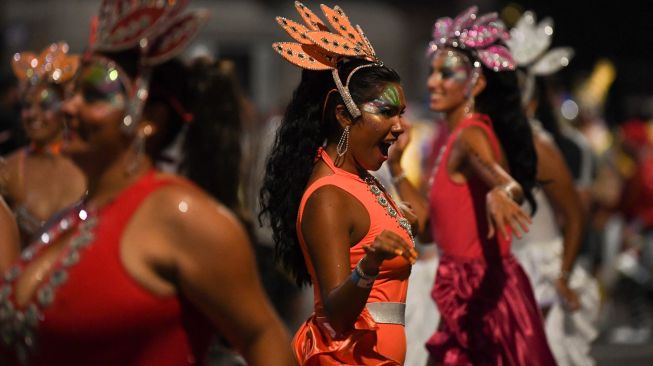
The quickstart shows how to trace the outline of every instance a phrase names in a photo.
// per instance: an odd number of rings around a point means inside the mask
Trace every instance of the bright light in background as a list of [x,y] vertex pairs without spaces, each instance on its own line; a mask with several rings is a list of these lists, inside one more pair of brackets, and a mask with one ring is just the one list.
[[504,21],[507,25],[511,26],[515,24],[521,16],[523,9],[520,4],[514,3],[510,3],[501,10],[500,16]]
[[572,120],[576,118],[578,116],[579,110],[577,103],[570,99],[567,99],[562,103],[561,108],[561,113],[564,118],[568,120]]

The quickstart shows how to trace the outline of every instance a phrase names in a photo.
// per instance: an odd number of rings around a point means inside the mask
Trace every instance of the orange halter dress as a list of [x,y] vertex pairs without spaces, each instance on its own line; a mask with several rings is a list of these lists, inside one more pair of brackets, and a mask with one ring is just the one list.
[[370,216],[370,226],[366,235],[357,243],[350,248],[350,269],[353,271],[358,261],[365,255],[364,246],[372,244],[375,238],[385,230],[392,230],[409,243],[413,242],[407,230],[399,224],[400,212],[392,200],[383,193],[374,189],[359,177],[336,167],[324,150],[320,149],[318,155],[334,173],[316,180],[305,190],[300,204],[297,222],[297,232],[308,270],[314,286],[314,313],[300,328],[293,339],[293,346],[296,358],[301,366],[322,365],[403,365],[406,349],[405,331],[403,324],[387,323],[371,310],[370,303],[405,303],[411,265],[401,256],[383,262],[376,280],[373,285],[367,301],[368,305],[360,314],[352,329],[342,334],[337,334],[329,324],[325,316],[315,273],[301,230],[304,207],[310,195],[322,186],[333,185],[347,192],[364,206]]

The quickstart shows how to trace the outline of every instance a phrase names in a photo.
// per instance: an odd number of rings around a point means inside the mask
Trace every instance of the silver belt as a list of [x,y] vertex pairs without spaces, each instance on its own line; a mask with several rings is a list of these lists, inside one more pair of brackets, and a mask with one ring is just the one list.
[[405,312],[406,304],[397,302],[374,302],[372,303],[367,303],[366,306],[373,319],[376,323],[387,324],[396,324],[405,325]]

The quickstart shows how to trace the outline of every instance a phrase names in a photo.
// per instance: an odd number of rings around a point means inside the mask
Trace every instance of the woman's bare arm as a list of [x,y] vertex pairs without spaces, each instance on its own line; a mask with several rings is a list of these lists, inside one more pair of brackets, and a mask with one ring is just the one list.
[[18,229],[13,215],[1,195],[0,198],[0,273],[4,273],[18,256],[20,251],[20,242]]
[[[350,247],[362,238],[369,228],[369,217],[364,207],[347,193],[334,186],[324,186],[315,191],[308,200],[304,209],[301,229],[304,237],[311,261],[315,269],[320,293],[328,321],[337,332],[345,332],[351,328],[366,304],[370,289],[359,287],[351,280],[350,259]],[[383,260],[398,256],[395,250],[400,249],[405,259],[412,263],[415,259],[417,253],[401,237],[390,231],[385,231],[378,236],[361,263],[363,272],[370,275],[376,275]]]
[[569,305],[573,308],[578,307],[578,300],[568,287],[569,276],[573,268],[580,245],[583,229],[584,218],[581,200],[574,186],[573,179],[561,154],[551,140],[537,132],[534,136],[534,142],[538,158],[538,180],[543,182],[543,189],[546,196],[562,220],[563,244],[563,253],[559,281],[560,291]]
[[509,236],[505,228],[509,224],[516,236],[521,237],[520,230],[526,231],[531,221],[529,216],[517,205],[522,202],[524,196],[522,188],[509,174],[495,155],[489,137],[481,127],[470,126],[461,130],[460,134],[453,145],[447,164],[448,173],[453,176],[460,174],[467,179],[472,176],[478,176],[490,189],[486,197],[486,203],[488,218],[491,224],[488,237],[494,236],[495,230],[500,232],[505,237]]
[[[157,197],[160,202],[153,206],[162,218],[158,220],[174,252],[176,279],[180,293],[184,296],[212,321],[224,336],[239,350],[250,365],[293,365],[294,361],[290,349],[290,340],[286,330],[267,299],[259,278],[251,245],[242,226],[230,211],[196,189],[176,187]],[[167,207],[166,212],[161,209]]]

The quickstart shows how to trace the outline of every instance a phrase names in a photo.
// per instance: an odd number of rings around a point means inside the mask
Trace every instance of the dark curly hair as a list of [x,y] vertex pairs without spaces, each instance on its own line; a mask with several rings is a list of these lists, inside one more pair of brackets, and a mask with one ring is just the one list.
[[[149,98],[146,105],[163,105],[168,111],[166,121],[157,121],[160,130],[148,141],[147,150],[149,156],[155,161],[160,159],[162,150],[172,143],[186,125],[179,168],[179,173],[187,177],[226,206],[233,210],[239,210],[238,194],[241,152],[240,144],[241,126],[241,97],[240,90],[234,76],[224,71],[220,66],[222,61],[200,58],[187,65],[178,60],[172,60],[155,67],[152,73]],[[186,114],[192,115],[192,122],[185,121]]]
[[[330,71],[317,71],[303,70],[300,83],[294,92],[293,97],[286,109],[271,152],[267,160],[266,171],[260,194],[261,210],[258,223],[263,223],[263,218],[268,216],[273,232],[273,239],[275,246],[275,258],[289,273],[299,286],[312,283],[299,245],[296,228],[296,220],[301,199],[312,171],[317,150],[326,141],[336,141],[342,130],[335,117],[336,106],[344,103],[339,93],[330,91],[336,88]],[[394,70],[384,66],[373,66],[359,69],[352,77],[349,84],[349,90],[356,104],[368,102],[375,98],[386,84],[400,82],[399,76]],[[356,59],[338,64],[339,76],[344,84],[347,77],[354,68],[369,62]]]
[[521,94],[518,83],[517,73],[513,71],[495,72],[483,66],[483,73],[486,79],[486,87],[475,99],[476,111],[488,115],[493,123],[493,128],[505,152],[509,167],[511,176],[522,186],[525,198],[530,204],[532,213],[536,212],[537,206],[532,191],[537,186],[536,174],[537,160],[531,128],[522,106],[521,99]]

